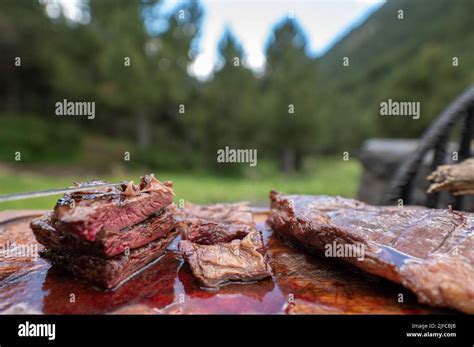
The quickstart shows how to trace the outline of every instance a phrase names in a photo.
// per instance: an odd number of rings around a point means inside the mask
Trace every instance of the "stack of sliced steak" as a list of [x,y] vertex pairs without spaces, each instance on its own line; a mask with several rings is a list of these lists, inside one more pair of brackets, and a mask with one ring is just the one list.
[[179,244],[179,250],[191,268],[194,275],[204,286],[216,288],[227,283],[237,281],[255,281],[271,276],[271,268],[268,261],[261,233],[257,231],[251,212],[246,204],[239,203],[237,204],[220,204],[208,206],[189,204],[179,212],[179,228],[183,239]]
[[64,268],[93,284],[107,288],[113,288],[159,257],[179,232],[175,228],[172,182],[159,182],[152,174],[142,177],[139,185],[135,185],[131,182],[115,187],[105,187],[68,194],[58,201],[54,210],[31,222],[31,227],[38,241],[46,247],[40,255],[54,264]]
[[320,196],[286,195],[272,191],[270,195],[272,210],[268,220],[275,233],[290,242],[311,251],[324,255],[333,245],[354,246],[363,246],[364,254],[337,254],[345,261],[363,270],[401,284],[413,291],[421,302],[437,306],[454,308],[469,313],[474,313],[474,214],[443,210],[429,209],[421,207],[387,207],[371,206],[354,200],[337,197]]

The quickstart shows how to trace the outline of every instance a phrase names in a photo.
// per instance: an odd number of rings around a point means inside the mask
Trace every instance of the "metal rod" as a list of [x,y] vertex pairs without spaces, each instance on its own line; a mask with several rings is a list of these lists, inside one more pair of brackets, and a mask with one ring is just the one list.
[[109,183],[105,184],[98,184],[87,186],[89,185],[77,187],[71,187],[56,189],[45,190],[32,192],[20,193],[0,195],[0,202],[4,202],[11,201],[27,199],[40,197],[56,195],[66,193],[80,192],[84,191],[93,190],[99,188],[112,187],[120,185],[124,183]]
[[[440,135],[439,139],[434,148],[433,159],[431,167],[431,171],[434,171],[440,165],[444,164],[446,159],[447,147],[449,139],[449,128],[448,131]],[[436,192],[431,194],[427,196],[426,206],[432,208],[436,208],[441,194]]]
[[[459,145],[458,160],[462,161],[471,157],[471,141],[474,136],[474,106],[470,106],[467,110],[464,121],[462,125],[461,133],[461,137]],[[465,201],[466,199],[462,196],[457,196],[452,207],[457,210],[464,210]]]

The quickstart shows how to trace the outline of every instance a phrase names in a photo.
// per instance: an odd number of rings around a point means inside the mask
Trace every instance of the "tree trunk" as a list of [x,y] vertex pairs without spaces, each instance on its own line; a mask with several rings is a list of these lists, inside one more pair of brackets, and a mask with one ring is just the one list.
[[295,165],[295,169],[298,173],[299,172],[303,169],[303,156],[301,151],[299,150],[297,150],[296,153]]
[[428,190],[428,193],[444,191],[448,191],[455,195],[474,195],[474,159],[468,159],[458,164],[450,165],[444,165],[440,166],[427,177],[431,185]]
[[149,113],[144,109],[139,109],[137,113],[138,117],[137,120],[137,137],[138,137],[137,141],[139,148],[145,149],[150,147],[151,143],[151,126],[149,117]]
[[18,74],[15,70],[10,74],[11,78],[9,84],[7,78],[7,88],[6,105],[6,109],[10,112],[14,113],[18,113],[20,110],[20,94],[18,78]]
[[282,171],[288,174],[294,172],[296,167],[296,151],[292,148],[288,148],[288,147],[284,149],[283,150],[281,160],[281,165]]

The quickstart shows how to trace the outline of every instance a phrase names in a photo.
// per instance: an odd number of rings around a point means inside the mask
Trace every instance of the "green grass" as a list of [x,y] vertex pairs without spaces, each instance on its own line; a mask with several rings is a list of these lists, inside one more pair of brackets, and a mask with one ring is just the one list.
[[[356,160],[345,161],[325,158],[314,161],[310,167],[306,169],[304,174],[297,174],[289,176],[277,173],[261,173],[252,177],[224,177],[208,173],[178,172],[155,172],[156,176],[161,180],[170,180],[174,181],[175,200],[182,199],[198,203],[226,202],[243,200],[263,206],[268,205],[268,194],[271,189],[289,193],[339,195],[347,197],[354,197],[359,183],[360,166]],[[113,182],[129,179],[136,181],[141,173],[131,172],[104,177],[92,177],[88,176],[74,177],[49,177],[28,172],[0,172],[0,194],[14,193],[70,186],[74,181],[89,180],[93,178],[107,180]],[[53,207],[58,196],[0,203],[0,210],[13,209],[48,209]]]

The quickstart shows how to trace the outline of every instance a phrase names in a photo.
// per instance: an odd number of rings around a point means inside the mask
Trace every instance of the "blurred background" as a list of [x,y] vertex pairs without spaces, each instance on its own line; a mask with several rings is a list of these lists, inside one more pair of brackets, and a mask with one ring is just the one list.
[[[73,182],[95,178],[119,181],[154,171],[158,178],[174,180],[177,197],[201,203],[208,202],[245,200],[265,206],[269,190],[273,188],[286,192],[356,196],[364,167],[359,160],[362,149],[375,146],[380,160],[396,147],[405,148],[411,142],[389,142],[379,139],[417,139],[443,108],[474,81],[474,28],[472,24],[474,2],[470,0],[320,1],[251,1],[19,0],[2,0],[0,4],[0,194],[68,186]],[[389,99],[421,102],[421,118],[380,116],[380,103]],[[216,152],[225,147],[258,150],[258,164],[251,168],[248,163],[217,163]],[[64,100],[95,102],[95,118],[55,115],[55,104]],[[0,210],[11,208],[51,208],[56,197],[0,204]]]

